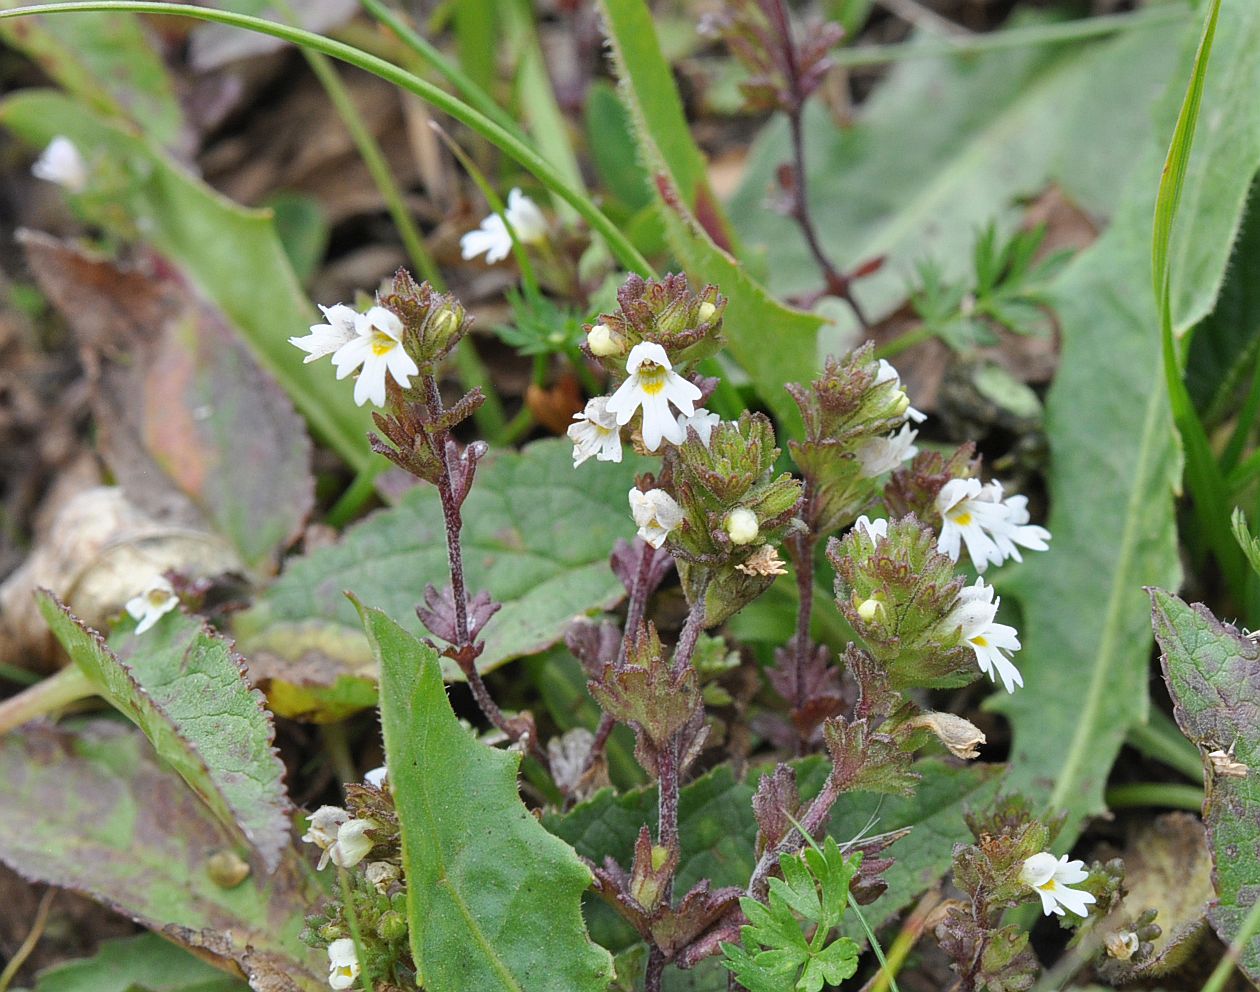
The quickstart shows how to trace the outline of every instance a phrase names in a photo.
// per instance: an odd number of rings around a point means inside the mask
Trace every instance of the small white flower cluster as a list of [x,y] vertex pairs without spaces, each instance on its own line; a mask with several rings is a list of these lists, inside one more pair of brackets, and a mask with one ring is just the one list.
[[684,515],[680,505],[664,490],[658,488],[643,492],[633,487],[629,492],[629,500],[633,518],[638,530],[638,536],[654,548],[659,549],[666,539],[669,533],[682,523]]
[[620,462],[622,454],[620,428],[629,423],[637,411],[642,410],[642,436],[646,449],[655,453],[664,439],[678,446],[686,440],[688,429],[694,429],[703,444],[708,445],[714,427],[719,421],[718,415],[694,406],[702,394],[696,386],[676,373],[663,346],[652,342],[641,342],[630,351],[626,366],[629,376],[610,397],[595,397],[588,402],[582,413],[576,415],[567,432],[574,445],[573,459],[576,467],[593,456],[602,461]]
[[[915,457],[919,450],[914,443],[919,433],[907,423],[895,434],[869,440],[856,451],[864,478],[874,478],[891,471],[902,463]],[[898,410],[915,423],[922,423],[926,418],[925,414],[911,406],[908,398],[902,388],[899,374],[893,366],[884,359],[880,359],[874,385],[893,381]]]
[[[975,584],[960,590],[952,610],[944,619],[946,629],[959,628],[962,638],[973,651],[979,668],[995,683],[1000,679],[1007,692],[1012,694],[1016,686],[1023,686],[1022,677],[1009,656],[1021,648],[1016,628],[995,621],[1001,598],[995,597],[993,587],[985,584],[983,578],[977,578]],[[854,528],[862,533],[875,545],[887,537],[888,521],[884,519],[871,520],[863,515],[854,523]],[[858,612],[869,621],[885,607],[873,598],[858,605]]]
[[493,213],[483,219],[478,229],[466,233],[461,239],[461,252],[463,259],[468,260],[485,253],[487,263],[494,264],[506,258],[511,253],[513,233],[522,244],[536,244],[545,241],[548,229],[546,219],[534,201],[523,194],[519,188],[513,188],[509,193],[505,214]]
[[1084,918],[1088,913],[1088,906],[1097,902],[1095,896],[1087,891],[1070,888],[1071,884],[1082,882],[1089,876],[1080,860],[1069,861],[1066,855],[1059,858],[1048,852],[1042,852],[1027,858],[1020,872],[1021,881],[1038,893],[1041,900],[1044,915],[1065,915],[1064,909]]
[[321,308],[328,323],[312,325],[308,336],[288,338],[290,343],[308,353],[306,364],[331,354],[338,379],[343,379],[362,366],[354,391],[355,402],[360,406],[369,401],[378,406],[386,405],[386,372],[403,388],[410,387],[410,376],[420,373],[418,367],[402,346],[403,326],[398,316],[385,307],[374,306],[362,315],[343,303]]
[[368,834],[381,826],[375,821],[370,819],[352,818],[346,810],[333,806],[322,806],[308,818],[308,831],[301,839],[318,847],[322,853],[316,869],[323,870],[330,861],[339,867],[348,868],[355,866],[370,852],[374,844]]
[[176,608],[179,602],[171,584],[161,575],[152,578],[143,591],[126,602],[125,609],[132,618],[139,621],[134,632],[138,635],[143,634],[154,626],[162,616]]
[[999,565],[1009,557],[1022,562],[1019,547],[1040,551],[1047,550],[1050,533],[1042,527],[1028,524],[1027,497],[1020,495],[1004,498],[1002,484],[994,480],[986,485],[976,479],[952,479],[942,487],[936,499],[936,507],[943,518],[938,548],[956,562],[960,558],[961,544],[966,546],[969,557],[978,572],[984,572],[989,564]]

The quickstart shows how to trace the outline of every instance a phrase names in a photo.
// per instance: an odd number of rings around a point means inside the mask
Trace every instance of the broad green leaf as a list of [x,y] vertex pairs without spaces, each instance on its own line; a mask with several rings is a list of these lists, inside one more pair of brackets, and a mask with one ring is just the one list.
[[[1058,315],[1063,340],[1061,367],[1048,399],[1046,426],[1055,470],[1051,476],[1051,550],[1020,567],[1009,586],[1024,606],[1019,663],[1026,685],[1014,695],[993,698],[994,708],[1008,715],[1013,725],[1012,786],[1045,797],[1048,807],[1070,815],[1059,845],[1070,845],[1084,817],[1104,811],[1103,787],[1128,728],[1146,720],[1149,646],[1143,585],[1177,587],[1179,570],[1172,497],[1180,472],[1159,350],[1159,318],[1150,284],[1150,229],[1156,182],[1199,32],[1197,23],[1183,27],[1183,59],[1157,112],[1158,124],[1108,231],[1067,269],[1053,290],[1051,304]],[[1260,122],[1260,110],[1249,90],[1233,90],[1233,81],[1260,44],[1260,6],[1230,2],[1224,6],[1204,102],[1213,119],[1241,115]],[[1222,202],[1242,205],[1257,164],[1244,154],[1233,177],[1220,176],[1218,159],[1232,157],[1231,144],[1242,144],[1236,129],[1204,122],[1185,179],[1187,191],[1218,184]],[[1187,192],[1181,216],[1198,237],[1177,263],[1179,272],[1208,272],[1204,257],[1224,263],[1241,217],[1222,209],[1192,215],[1193,197]]]
[[281,383],[316,432],[353,467],[363,470],[376,462],[363,437],[369,423],[367,412],[354,406],[351,390],[337,381],[327,363],[303,364],[301,353],[286,341],[289,336],[306,334],[315,314],[296,280],[268,211],[250,210],[231,203],[175,163],[151,141],[114,122],[107,121],[62,94],[28,89],[0,103],[0,123],[28,142],[41,146],[59,134],[70,137],[88,160],[106,163],[108,190],[90,190],[82,201],[85,209],[95,202],[90,219],[126,239],[139,235],[177,263],[242,333],[256,360]]
[[635,156],[627,155],[625,150],[634,143],[634,125],[629,113],[611,84],[603,80],[595,80],[587,92],[585,115],[587,142],[593,165],[604,187],[628,208],[638,210],[652,202],[651,177]]
[[[625,593],[607,563],[616,538],[630,538],[634,532],[626,498],[640,463],[631,457],[622,463],[589,463],[574,470],[569,442],[557,439],[537,442],[520,451],[491,456],[478,470],[475,484],[462,510],[464,563],[470,594],[485,589],[504,607],[485,627],[486,650],[477,663],[485,671],[558,642],[574,615],[613,607]],[[450,584],[442,514],[436,490],[422,485],[407,492],[397,506],[379,512],[349,530],[338,544],[295,560],[253,608],[236,617],[235,629],[243,651],[251,658],[260,639],[282,637],[285,629],[301,630],[308,639],[321,624],[329,634],[329,655],[360,671],[371,660],[366,641],[359,637],[349,642],[358,649],[346,654],[345,631],[358,629],[355,611],[344,595],[347,590],[405,621],[409,631],[425,632],[413,613],[429,582],[440,588]]]
[[606,988],[612,977],[612,956],[589,940],[581,912],[581,897],[593,878],[569,846],[548,833],[520,801],[517,779],[521,755],[481,745],[459,722],[448,701],[437,654],[378,610],[363,608],[363,621],[381,669],[381,720],[388,766],[401,828],[412,946],[418,982],[431,992],[463,992],[472,988],[513,992],[592,992]]
[[[873,928],[892,917],[948,870],[953,843],[971,836],[962,817],[966,809],[983,807],[993,794],[1001,766],[977,764],[961,768],[928,758],[915,766],[923,777],[916,795],[911,799],[860,793],[846,794],[834,809],[827,830],[841,845],[856,838],[912,826],[912,834],[892,844],[887,853],[897,861],[885,875],[889,891],[862,912]],[[722,765],[683,787],[680,798],[679,827],[682,850],[676,889],[681,894],[706,877],[715,886],[746,885],[755,865],[754,846],[757,829],[751,806],[758,775],[737,783],[729,766]],[[544,817],[545,825],[590,860],[600,864],[609,855],[628,867],[639,828],[646,823],[655,830],[658,798],[654,787],[615,795],[607,789],[564,814]],[[591,905],[592,929],[605,945],[617,949],[637,939],[599,905]],[[801,794],[810,798],[822,785],[828,766],[822,758],[808,758],[796,765]]]
[[159,271],[128,269],[45,236],[29,234],[22,238],[27,260],[42,289],[70,323],[83,354],[90,356],[94,368],[92,406],[100,434],[99,448],[114,477],[135,504],[164,519],[211,526],[232,543],[246,564],[265,575],[275,571],[282,549],[299,535],[314,501],[310,442],[303,423],[282,389],[256,362],[219,311],[199,298],[169,262]]
[[[1240,635],[1236,628],[1219,622],[1201,603],[1192,607],[1170,593],[1151,589],[1154,630],[1162,651],[1161,665],[1174,706],[1174,716],[1183,733],[1206,753],[1221,752],[1224,759],[1210,763],[1205,779],[1204,815],[1212,856],[1217,900],[1209,909],[1209,921],[1225,943],[1234,941],[1260,890],[1260,796],[1260,728],[1255,717],[1260,710],[1260,643]],[[1239,962],[1254,983],[1260,981],[1260,936],[1252,936],[1243,947]]]
[[[1006,232],[1023,216],[1022,200],[1055,183],[1092,215],[1109,216],[1118,192],[1150,132],[1149,104],[1169,77],[1184,25],[1164,23],[1101,42],[1019,49],[976,56],[917,60],[896,66],[863,107],[856,123],[841,128],[817,101],[806,108],[806,152],[810,202],[823,245],[842,270],[881,254],[889,257],[882,271],[858,283],[855,293],[872,317],[880,317],[903,301],[917,261],[930,256],[949,280],[967,277],[976,234],[993,219]],[[729,207],[746,249],[764,249],[770,289],[781,295],[813,290],[820,285],[818,272],[794,222],[765,208],[765,200],[776,185],[774,172],[789,157],[786,122],[775,119],[755,143],[744,182]]]
[[[92,13],[77,17],[35,16],[0,24],[0,38],[37,62],[49,76],[78,99],[109,116],[122,118],[152,138],[156,143],[169,149],[187,143],[182,110],[154,39],[136,15],[121,13]],[[10,9],[26,5],[19,0],[0,0],[0,9]]]
[[291,847],[275,873],[263,877],[253,873],[232,887],[215,881],[210,870],[211,858],[236,851],[237,841],[173,773],[159,764],[144,739],[118,720],[94,720],[69,729],[35,724],[0,738],[0,859],[26,878],[81,892],[171,939],[240,963],[257,992],[326,992],[326,958],[297,941],[305,916],[323,897],[312,872]]
[[257,851],[265,870],[274,871],[290,841],[289,802],[283,785],[284,766],[273,749],[274,726],[260,694],[245,682],[239,657],[226,640],[176,610],[143,635],[123,634],[116,638],[113,651],[95,631],[84,626],[49,593],[38,593],[40,611],[66,652],[98,688],[102,695],[142,730],[164,762],[182,778],[224,825],[239,832]]
[[103,942],[92,957],[62,963],[40,972],[33,992],[245,992],[247,986],[242,982],[192,955],[186,950],[154,934],[143,934],[139,936]]
[[781,423],[799,424],[799,412],[783,388],[787,382],[806,382],[813,378],[817,365],[817,337],[823,318],[787,307],[770,296],[734,257],[716,243],[708,232],[724,225],[703,179],[703,161],[691,138],[669,68],[661,54],[651,16],[643,0],[601,0],[622,85],[621,93],[634,121],[641,162],[655,178],[654,190],[669,246],[689,277],[697,283],[715,282],[730,302],[723,321],[730,354],[740,363]]

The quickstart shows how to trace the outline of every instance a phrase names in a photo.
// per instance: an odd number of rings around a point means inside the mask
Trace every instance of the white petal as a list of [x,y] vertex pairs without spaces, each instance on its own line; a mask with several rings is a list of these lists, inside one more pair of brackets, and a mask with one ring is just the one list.
[[[649,361],[668,370],[672,370],[672,365],[664,348],[659,343],[644,341],[634,346],[628,355],[626,367],[627,372],[633,376],[645,361]],[[697,390],[697,399],[700,392]]]
[[[684,415],[691,416],[695,411],[694,403],[700,400],[702,396],[701,390],[692,383],[671,370],[666,376],[665,385],[662,395],[676,406]],[[674,443],[681,443],[681,439]]]
[[623,426],[629,422],[641,404],[643,395],[635,376],[631,375],[614,393],[608,400],[606,404],[606,412],[615,415],[617,424]]
[[371,356],[363,363],[363,368],[355,385],[354,397],[356,404],[360,406],[369,401],[378,406],[384,406],[386,401],[385,379],[387,367],[385,360],[378,356]]
[[333,355],[331,360],[333,365],[337,370],[337,379],[344,379],[372,357],[371,346],[369,338],[362,336],[357,336],[336,351]]
[[544,240],[547,232],[546,219],[535,202],[523,194],[519,188],[513,188],[509,193],[507,204],[507,219],[518,238],[524,243],[536,243]]

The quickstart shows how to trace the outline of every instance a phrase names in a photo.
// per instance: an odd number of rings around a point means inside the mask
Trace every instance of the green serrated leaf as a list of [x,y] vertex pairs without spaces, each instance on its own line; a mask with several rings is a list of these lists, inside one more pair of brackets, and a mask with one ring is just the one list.
[[26,878],[82,892],[172,940],[239,962],[255,989],[277,992],[295,987],[305,992],[326,992],[326,958],[298,941],[305,915],[324,895],[307,863],[290,846],[276,872],[262,877],[256,872],[229,889],[215,882],[208,869],[212,856],[235,848],[237,836],[222,825],[172,771],[160,766],[142,736],[118,720],[105,719],[64,727],[31,725],[0,739],[0,859]]
[[1253,570],[1260,574],[1260,539],[1252,535],[1248,527],[1245,514],[1239,507],[1235,507],[1231,517],[1231,525],[1234,536]]
[[246,992],[247,985],[190,954],[187,950],[153,933],[134,937],[105,941],[92,957],[62,963],[40,972],[33,992]]
[[[1171,593],[1151,589],[1154,631],[1162,651],[1161,665],[1174,705],[1174,716],[1183,733],[1210,756],[1217,751],[1221,758],[1212,760],[1205,781],[1204,814],[1212,856],[1217,900],[1209,909],[1209,921],[1226,944],[1235,940],[1260,891],[1260,862],[1255,855],[1260,846],[1260,734],[1255,715],[1260,709],[1260,643],[1240,635],[1236,628],[1220,623],[1202,603],[1190,606]],[[1238,962],[1254,983],[1260,981],[1260,935],[1253,935],[1244,945]]]
[[325,363],[305,365],[287,337],[305,335],[315,315],[292,271],[269,212],[246,209],[230,202],[185,171],[153,143],[60,94],[51,91],[25,90],[0,103],[0,123],[28,142],[42,146],[58,134],[71,138],[88,160],[106,159],[112,169],[122,170],[119,186],[90,219],[128,239],[138,230],[161,253],[173,259],[241,331],[256,360],[281,383],[316,432],[349,464],[362,471],[378,463],[363,439],[370,422],[367,411],[354,406],[352,394]]
[[85,627],[50,593],[38,593],[39,610],[63,648],[109,702],[140,727],[164,762],[177,772],[227,828],[237,831],[257,852],[267,872],[275,869],[290,842],[289,803],[283,782],[284,766],[273,748],[274,727],[261,695],[244,680],[241,661],[227,641],[179,611],[167,615],[141,637],[126,633],[115,640],[116,654],[93,629]]
[[858,946],[847,938],[838,938],[810,959],[796,987],[803,992],[820,992],[824,985],[838,985],[854,975],[857,971],[859,954]]
[[508,992],[594,992],[605,988],[613,976],[611,956],[588,939],[580,908],[581,897],[592,877],[568,845],[546,832],[520,800],[517,781],[520,755],[483,746],[461,725],[450,707],[436,653],[378,610],[363,607],[363,621],[381,669],[381,717],[388,767],[401,827],[413,956],[421,983],[432,992],[492,989]]
[[[851,792],[833,811],[827,831],[842,844],[855,838],[913,826],[912,834],[890,846],[889,855],[897,860],[884,876],[890,888],[881,898],[863,910],[872,927],[879,926],[908,904],[949,869],[952,845],[971,836],[962,815],[967,808],[983,808],[995,791],[1001,766],[977,764],[960,768],[929,758],[914,767],[923,776],[912,799]],[[759,775],[737,782],[729,766],[720,766],[682,787],[679,810],[679,831],[682,847],[676,886],[682,892],[707,877],[713,886],[746,885],[755,865],[754,848],[757,827],[750,806]],[[566,813],[544,816],[545,826],[573,845],[581,855],[599,864],[609,856],[628,866],[638,832],[644,823],[655,830],[657,807],[655,787],[615,795],[607,789]],[[590,905],[592,928],[607,946],[623,947],[638,939],[616,924],[600,904]],[[830,765],[816,756],[795,764],[802,796],[811,797],[822,785]],[[861,929],[853,922],[854,937]]]
[[[620,464],[594,463],[573,469],[571,444],[560,439],[535,442],[521,451],[495,455],[483,463],[462,512],[464,564],[470,592],[486,589],[504,607],[485,627],[486,650],[477,663],[484,672],[512,659],[542,650],[559,641],[573,616],[613,607],[625,593],[606,561],[617,538],[629,538],[635,533],[625,497],[642,462],[630,457]],[[340,633],[358,628],[354,611],[343,594],[348,590],[407,621],[408,630],[425,633],[413,611],[428,584],[450,584],[442,512],[436,490],[424,485],[408,491],[396,505],[349,529],[339,544],[290,561],[285,572],[249,610],[235,617],[234,628],[244,652],[251,656],[256,639],[279,637],[291,624],[309,631],[316,623]],[[366,643],[358,635],[349,643],[361,645],[361,653],[331,659],[359,672],[370,659]],[[330,650],[347,651],[345,642],[329,640]],[[455,677],[455,667],[447,665],[447,677]]]
[[[72,17],[42,16],[26,18],[0,25],[0,38],[39,63],[48,75],[78,99],[109,115],[122,118],[168,149],[178,146],[187,138],[182,110],[156,44],[137,15],[118,12],[99,12]],[[27,6],[20,0],[0,0],[0,10]]]
[[[1172,427],[1158,345],[1159,316],[1150,290],[1150,222],[1156,202],[1154,186],[1200,29],[1196,23],[1183,29],[1183,63],[1158,110],[1159,126],[1107,233],[1069,265],[1050,296],[1063,335],[1062,363],[1048,399],[1046,424],[1055,470],[1051,477],[1051,551],[1015,571],[1010,587],[1025,607],[1020,664],[1026,684],[1018,694],[993,699],[993,708],[1009,716],[1014,732],[1011,786],[1042,796],[1049,781],[1048,807],[1070,815],[1057,843],[1065,849],[1076,838],[1082,818],[1104,811],[1103,788],[1128,728],[1146,719],[1149,648],[1143,585],[1176,587],[1180,574],[1172,499],[1182,470]],[[1260,114],[1248,88],[1234,89],[1237,73],[1249,79],[1260,34],[1260,6],[1229,2],[1224,7],[1204,103],[1225,126],[1202,129],[1186,177],[1180,217],[1196,238],[1178,238],[1175,262],[1180,278],[1213,282],[1211,259],[1223,268],[1255,166],[1238,131],[1244,118],[1260,128]],[[1082,499],[1089,492],[1107,492],[1106,500]],[[1223,175],[1226,161],[1238,171]]]

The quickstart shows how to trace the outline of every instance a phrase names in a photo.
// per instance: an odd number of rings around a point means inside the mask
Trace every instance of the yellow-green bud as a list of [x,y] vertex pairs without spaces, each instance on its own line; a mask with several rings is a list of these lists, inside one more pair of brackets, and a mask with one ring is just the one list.
[[445,337],[455,330],[458,322],[458,316],[448,307],[443,307],[433,316],[432,329],[434,336],[440,339]]
[[606,325],[601,323],[593,326],[587,335],[587,343],[593,355],[600,357],[605,357],[620,354],[623,349],[623,340]]
[[910,402],[908,397],[904,390],[899,390],[894,399],[893,403],[892,416],[900,416],[906,413],[910,406]]
[[717,312],[716,306],[712,303],[708,301],[703,301],[699,306],[697,315],[700,323],[707,323],[714,317]]
[[878,617],[882,617],[886,611],[883,603],[879,599],[871,597],[856,605],[856,611],[859,617],[864,621],[869,623]]
[[651,851],[651,863],[653,871],[659,871],[669,858],[669,849],[661,845],[653,845]]
[[724,523],[724,527],[733,544],[740,545],[747,545],[757,540],[760,534],[758,521],[756,515],[747,508],[740,507],[731,511],[727,516]]
[[408,926],[405,918],[400,914],[394,911],[388,911],[381,916],[377,929],[378,936],[383,940],[391,943],[402,940],[408,933]]

